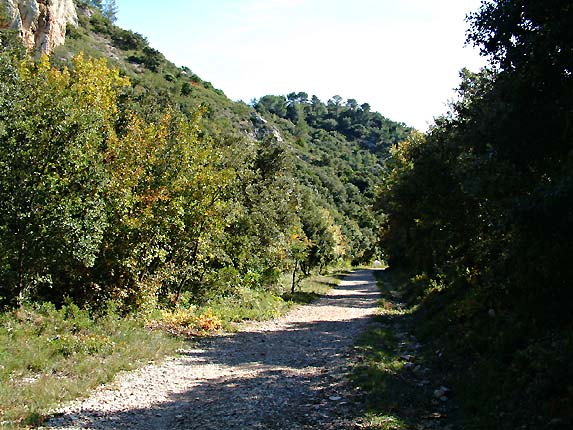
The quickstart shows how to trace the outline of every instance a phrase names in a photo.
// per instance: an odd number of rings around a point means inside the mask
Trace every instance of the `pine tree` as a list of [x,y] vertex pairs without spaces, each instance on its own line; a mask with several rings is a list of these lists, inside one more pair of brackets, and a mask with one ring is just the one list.
[[103,8],[103,15],[107,18],[114,24],[117,20],[117,16],[118,8],[115,0],[107,0],[104,7]]
[[89,3],[88,4],[93,6],[99,9],[99,10],[103,10],[103,1],[101,0],[91,0],[87,2]]

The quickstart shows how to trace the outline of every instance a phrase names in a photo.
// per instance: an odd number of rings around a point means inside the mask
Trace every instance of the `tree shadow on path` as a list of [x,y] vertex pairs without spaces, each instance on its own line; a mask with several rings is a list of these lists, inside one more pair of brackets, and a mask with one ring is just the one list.
[[[104,412],[95,407],[49,420],[50,428],[89,428],[186,429],[333,429],[354,428],[353,419],[359,407],[355,393],[345,377],[354,342],[369,324],[379,297],[374,279],[369,271],[358,271],[348,275],[340,287],[316,303],[297,309],[293,314],[237,334],[215,337],[199,341],[171,366],[166,368],[164,384],[168,387],[170,378],[180,378],[185,380],[183,387],[175,387],[166,397],[148,407],[124,407],[119,410]],[[162,380],[152,381],[163,386]]]

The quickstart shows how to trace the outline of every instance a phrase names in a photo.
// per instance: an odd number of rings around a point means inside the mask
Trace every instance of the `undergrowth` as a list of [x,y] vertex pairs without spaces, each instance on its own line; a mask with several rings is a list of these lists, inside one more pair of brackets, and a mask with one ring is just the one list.
[[163,333],[144,328],[143,321],[133,316],[121,317],[110,310],[106,316],[95,318],[71,303],[57,310],[51,303],[24,307],[0,315],[0,420],[3,428],[18,427],[37,424],[49,409],[64,401],[85,395],[96,386],[110,381],[118,371],[132,369],[156,360],[167,354],[174,354],[181,342]]
[[[376,318],[376,324],[361,336],[355,347],[359,357],[350,374],[353,384],[359,388],[364,405],[364,409],[361,419],[363,428],[373,430],[400,430],[415,429],[420,422],[420,418],[428,414],[428,402],[426,396],[414,383],[408,370],[402,347],[405,343],[405,332],[411,325],[411,308],[403,308],[397,299],[398,292],[394,290],[394,284],[388,280],[387,272],[375,271],[382,298],[379,303],[379,313]],[[417,363],[421,363],[421,357],[416,357]]]
[[[364,418],[366,429],[385,429],[434,428],[419,423],[426,418],[429,423],[436,416],[435,424],[456,429],[477,430],[494,428],[503,430],[522,429],[538,429],[563,430],[573,428],[573,371],[569,363],[573,357],[573,332],[571,324],[550,326],[522,317],[515,308],[490,308],[487,301],[472,291],[447,287],[425,275],[410,277],[406,271],[393,270],[382,273],[379,282],[384,298],[381,302],[379,320],[381,324],[364,335],[357,346],[363,358],[362,362],[354,368],[352,376],[355,383],[363,390],[366,407]],[[404,341],[396,338],[396,332],[405,330],[415,335],[421,346],[413,363],[425,365],[431,370],[427,377],[432,387],[429,391],[412,383],[411,372],[404,372],[401,347]],[[448,409],[446,414],[436,414],[431,408],[436,406],[436,400],[432,398],[432,389],[443,385],[451,389],[452,399],[443,405]],[[406,308],[396,310],[393,301],[396,296]]]
[[203,336],[210,335],[214,331],[221,330],[232,331],[236,329],[236,323],[248,320],[267,320],[280,316],[297,304],[306,304],[318,299],[336,285],[343,276],[342,272],[338,272],[328,275],[312,275],[302,280],[294,293],[286,292],[290,287],[286,286],[286,282],[280,282],[274,290],[243,287],[235,288],[233,293],[212,298],[200,305],[193,304],[190,297],[184,297],[175,309],[159,310],[151,314],[147,323],[149,327],[161,329],[174,334],[189,336]]
[[442,352],[440,359],[435,359],[435,369],[446,377],[450,385],[457,393],[460,412],[458,420],[466,430],[495,428],[501,430],[546,428],[553,430],[570,429],[573,425],[573,371],[570,365],[573,354],[573,326],[569,323],[552,322],[550,317],[544,321],[532,319],[518,307],[495,305],[480,291],[451,286],[437,291],[431,291],[423,297],[416,319],[420,338]]
[[281,283],[282,299],[292,304],[306,304],[318,299],[322,295],[326,293],[332,288],[337,285],[340,281],[349,271],[340,270],[332,274],[322,275],[314,275],[303,279],[298,287],[296,288],[294,293],[290,292],[290,288],[288,285],[290,277],[291,276],[283,278]]
[[40,424],[52,408],[62,403],[88,394],[90,390],[101,384],[111,381],[119,371],[133,369],[176,353],[185,338],[192,336],[205,336],[219,330],[235,330],[235,323],[247,320],[262,320],[274,318],[284,313],[294,305],[318,298],[339,282],[336,276],[312,276],[304,280],[295,295],[280,296],[282,290],[274,291],[242,288],[232,295],[212,299],[200,306],[187,305],[168,310],[156,310],[146,314],[122,316],[111,307],[103,316],[97,317],[71,303],[57,309],[50,303],[24,306],[16,310],[0,314],[0,428],[21,428]]

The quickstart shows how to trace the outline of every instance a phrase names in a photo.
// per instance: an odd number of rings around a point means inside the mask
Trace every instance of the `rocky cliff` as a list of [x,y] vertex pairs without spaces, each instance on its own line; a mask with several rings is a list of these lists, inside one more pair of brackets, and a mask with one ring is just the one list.
[[51,53],[55,47],[64,43],[67,23],[77,25],[77,14],[73,0],[0,0],[0,29],[13,29],[18,31],[27,48],[37,55],[41,53]]

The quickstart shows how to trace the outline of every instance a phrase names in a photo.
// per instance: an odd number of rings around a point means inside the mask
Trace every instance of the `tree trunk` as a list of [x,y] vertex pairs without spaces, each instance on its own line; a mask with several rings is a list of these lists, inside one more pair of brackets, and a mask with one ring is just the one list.
[[295,290],[296,282],[296,270],[297,272],[298,261],[295,261],[294,269],[293,272],[292,277],[291,294],[294,294]]

